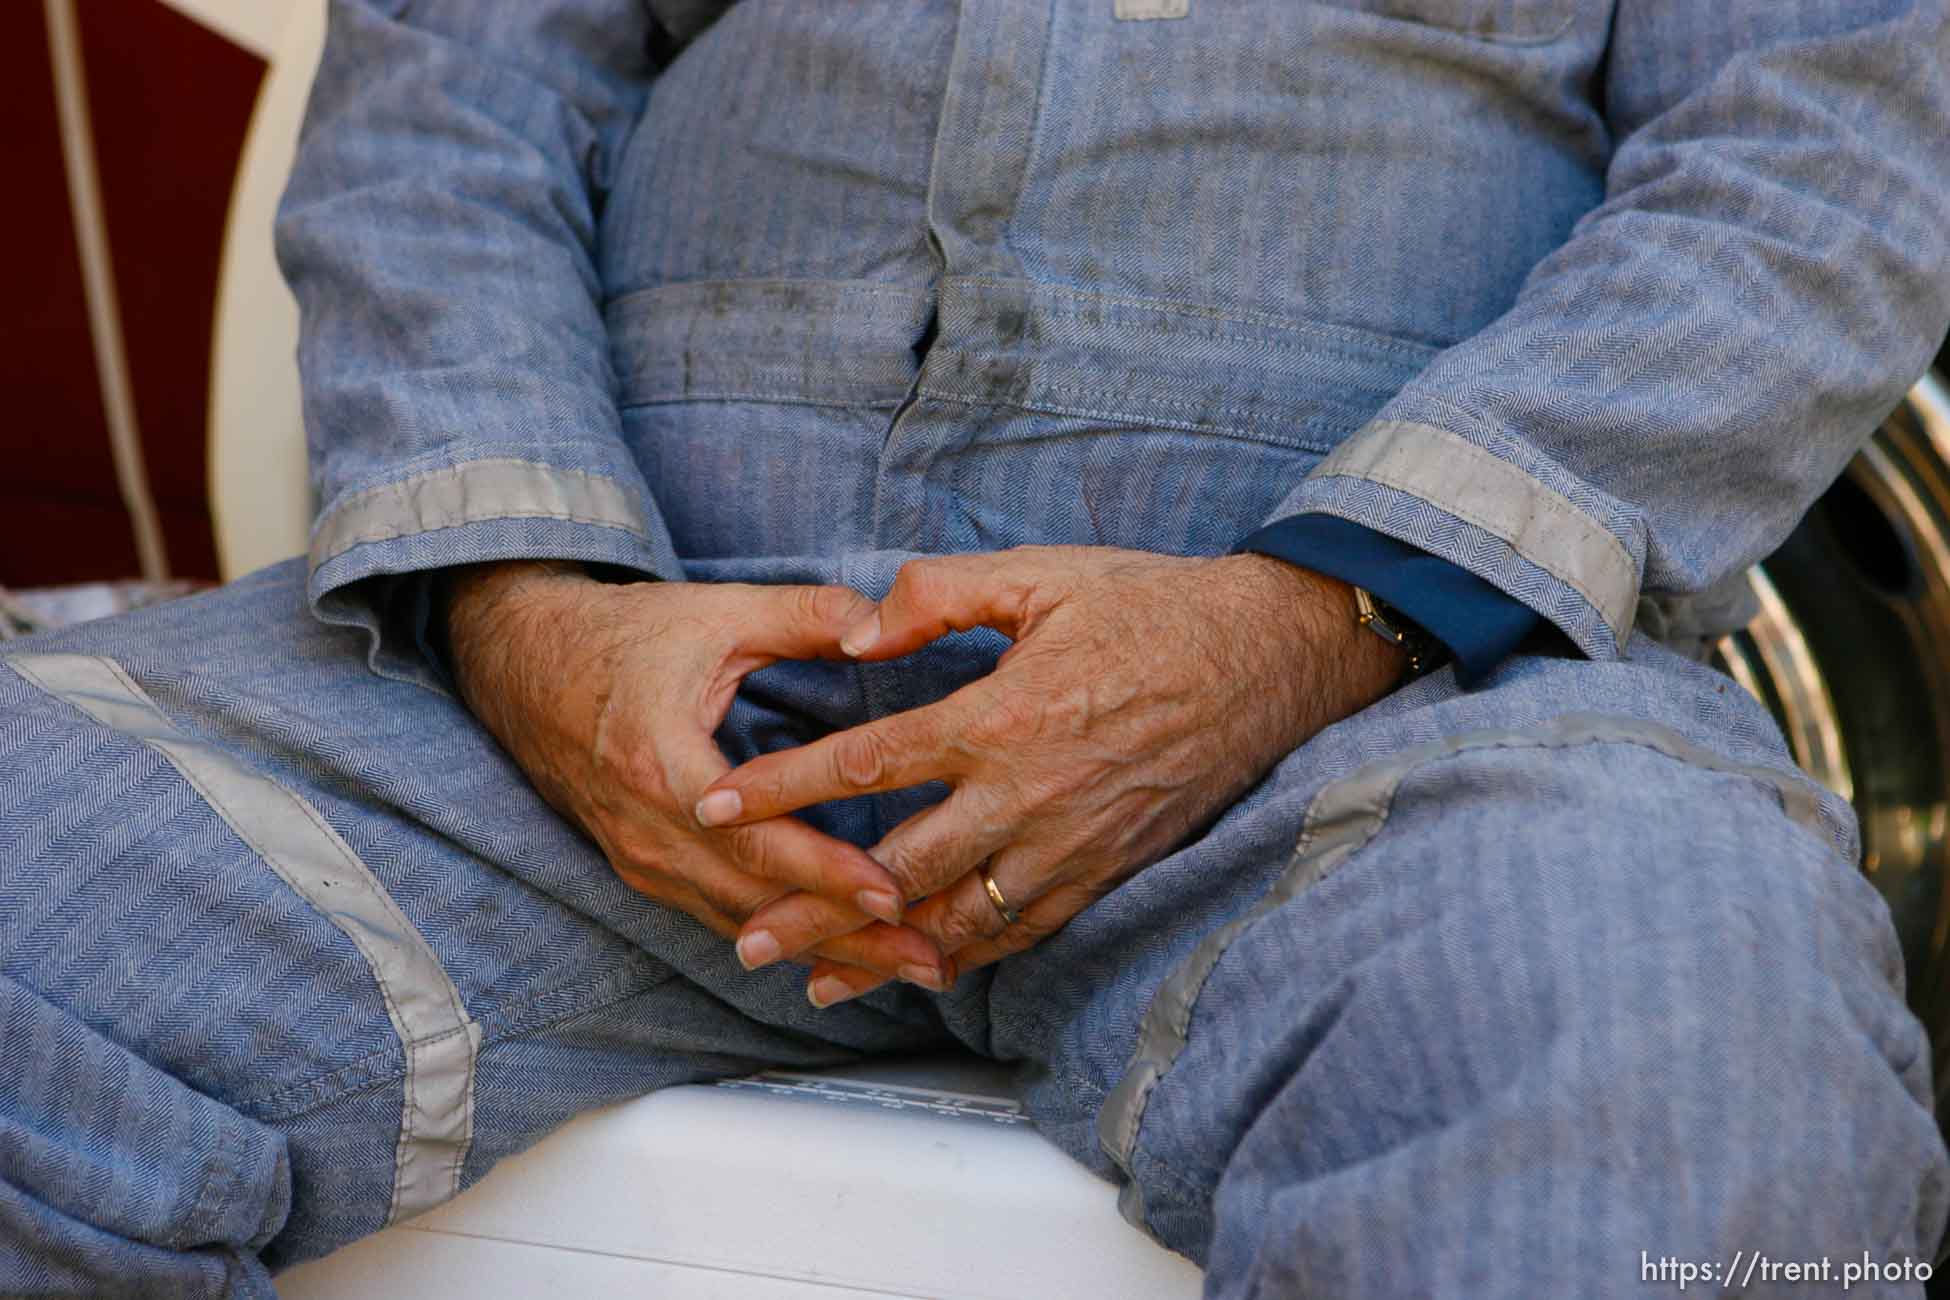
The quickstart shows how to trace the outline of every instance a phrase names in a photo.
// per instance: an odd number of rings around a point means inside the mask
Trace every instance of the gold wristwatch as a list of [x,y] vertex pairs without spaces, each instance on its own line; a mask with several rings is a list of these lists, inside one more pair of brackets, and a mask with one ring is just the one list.
[[1358,624],[1403,650],[1409,659],[1402,683],[1412,681],[1442,666],[1450,658],[1447,647],[1418,624],[1393,607],[1379,600],[1366,590],[1356,586],[1354,590]]

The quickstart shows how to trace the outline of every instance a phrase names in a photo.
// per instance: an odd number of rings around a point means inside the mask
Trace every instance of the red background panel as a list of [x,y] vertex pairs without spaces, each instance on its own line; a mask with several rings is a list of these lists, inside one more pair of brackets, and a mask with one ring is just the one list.
[[0,422],[0,585],[22,585],[137,573],[135,549],[116,489],[66,188],[47,39],[41,4],[0,4],[0,119],[8,123],[15,199],[0,208],[0,254],[11,301],[0,307],[0,390],[8,395]]
[[[97,163],[127,358],[148,472],[174,574],[215,579],[217,572],[207,504],[205,447],[211,334],[223,229],[236,163],[265,66],[259,58],[156,0],[77,4]],[[0,280],[17,286],[13,304],[0,309],[0,382],[13,399],[0,426],[0,584],[22,586],[135,576],[138,571],[130,529],[115,482],[62,163],[51,67],[40,4],[0,3],[0,109],[9,125],[20,197],[0,211],[0,247],[14,264]]]

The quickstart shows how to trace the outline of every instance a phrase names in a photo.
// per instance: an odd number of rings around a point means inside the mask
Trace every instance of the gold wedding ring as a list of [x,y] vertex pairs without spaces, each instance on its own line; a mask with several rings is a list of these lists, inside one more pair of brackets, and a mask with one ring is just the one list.
[[1011,907],[991,875],[985,870],[980,873],[983,884],[992,903],[1007,925],[1014,925],[1019,919],[1019,913]]

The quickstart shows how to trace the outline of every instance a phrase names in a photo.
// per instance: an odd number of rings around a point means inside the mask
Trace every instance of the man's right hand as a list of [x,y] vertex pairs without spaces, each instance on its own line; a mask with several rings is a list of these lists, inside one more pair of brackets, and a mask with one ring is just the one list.
[[[694,801],[729,765],[713,739],[744,676],[779,659],[842,658],[840,635],[875,607],[848,587],[672,583],[607,584],[570,564],[518,560],[456,569],[444,579],[445,624],[454,671],[464,700],[554,808],[594,839],[622,880],[652,898],[684,911],[729,939],[758,907],[798,889],[820,896],[845,934],[822,945],[818,955],[936,989],[945,987],[940,952],[917,931],[898,925],[903,900],[893,877],[862,850],[787,816],[725,829],[706,829],[694,818]],[[779,954],[740,951],[747,966],[761,965]]]

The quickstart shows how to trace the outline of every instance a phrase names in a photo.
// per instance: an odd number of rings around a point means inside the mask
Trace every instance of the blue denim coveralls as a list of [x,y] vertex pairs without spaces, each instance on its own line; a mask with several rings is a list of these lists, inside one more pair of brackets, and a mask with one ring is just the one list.
[[[1950,1177],[1886,910],[1856,871],[1852,814],[1795,772],[1768,717],[1727,680],[1645,635],[1711,632],[1696,612],[1777,542],[1922,367],[1950,312],[1944,0],[559,0],[338,2],[278,245],[303,306],[306,409],[319,511],[309,555],[207,596],[9,648],[0,709],[0,1293],[270,1296],[269,1272],[434,1205],[580,1109],[687,1079],[954,1043],[1021,1065],[1030,1110],[1052,1140],[1121,1188],[1132,1221],[1203,1264],[1212,1296],[1637,1295],[1641,1255],[1925,1256],[1943,1231]],[[1471,690],[1439,671],[1308,741],[1193,844],[1128,881],[1049,940],[936,996],[904,986],[815,1013],[791,968],[744,973],[722,940],[625,888],[456,703],[424,651],[426,571],[501,557],[568,556],[669,579],[847,583],[878,597],[907,556],[1062,541],[1213,555],[1274,519],[1311,512],[1352,520],[1478,575],[1556,628]],[[782,664],[750,680],[720,738],[733,760],[934,699],[989,669],[1001,643],[980,633],[886,665]],[[865,845],[926,798],[909,791],[815,811],[817,825]]]

